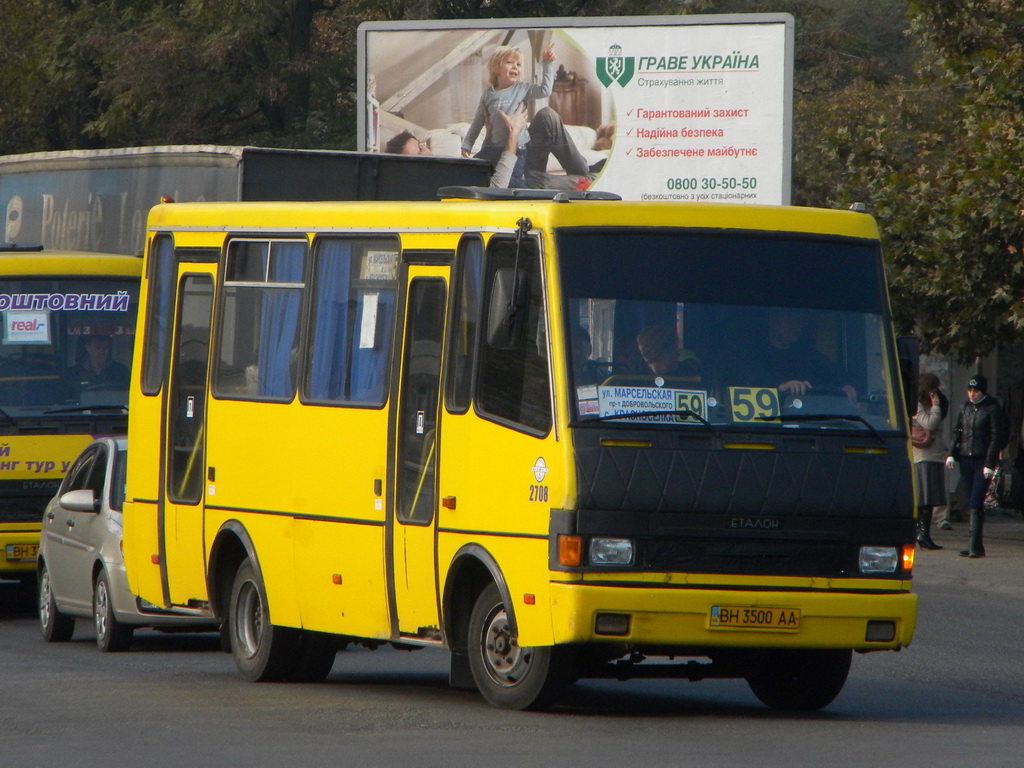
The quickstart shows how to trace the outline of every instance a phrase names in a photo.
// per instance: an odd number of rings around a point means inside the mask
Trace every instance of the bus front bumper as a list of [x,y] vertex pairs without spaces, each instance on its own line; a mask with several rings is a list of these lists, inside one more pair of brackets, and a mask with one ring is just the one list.
[[918,597],[910,592],[867,593],[835,591],[761,591],[734,589],[656,587],[647,585],[588,585],[584,583],[551,583],[551,609],[555,643],[619,642],[640,647],[700,648],[715,647],[893,650],[910,644],[915,629]]

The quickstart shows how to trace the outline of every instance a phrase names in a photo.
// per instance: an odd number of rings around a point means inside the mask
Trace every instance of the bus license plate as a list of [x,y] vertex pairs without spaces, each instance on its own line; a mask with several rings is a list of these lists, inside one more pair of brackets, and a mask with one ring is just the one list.
[[742,628],[799,631],[801,614],[800,609],[790,608],[782,608],[743,606],[712,606],[710,617],[710,627],[723,629]]
[[12,544],[6,546],[6,558],[8,562],[25,561],[33,561],[37,560],[39,544]]

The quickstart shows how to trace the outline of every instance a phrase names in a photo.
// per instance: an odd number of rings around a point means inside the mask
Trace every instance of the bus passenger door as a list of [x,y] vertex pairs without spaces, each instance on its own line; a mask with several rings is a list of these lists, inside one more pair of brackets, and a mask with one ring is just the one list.
[[438,583],[436,557],[438,431],[441,358],[445,321],[448,267],[410,267],[405,316],[404,341],[401,348],[401,372],[396,408],[396,441],[394,479],[394,513],[390,521],[389,578],[392,595],[392,630],[403,636],[440,640]]
[[173,605],[187,605],[190,599],[206,600],[205,567],[205,549],[203,537],[203,503],[205,482],[205,425],[208,364],[214,288],[214,274],[196,274],[197,264],[185,264],[178,282],[169,395],[165,420],[162,466],[160,533],[161,558],[166,600]]

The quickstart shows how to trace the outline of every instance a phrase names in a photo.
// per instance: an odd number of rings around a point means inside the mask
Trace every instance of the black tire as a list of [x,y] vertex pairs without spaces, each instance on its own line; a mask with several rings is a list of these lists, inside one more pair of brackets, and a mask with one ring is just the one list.
[[804,650],[774,652],[764,657],[762,669],[746,677],[751,690],[762,703],[774,709],[797,711],[814,711],[824,708],[832,702],[843,688],[850,669],[852,650]]
[[249,560],[245,560],[239,567],[233,582],[228,613],[227,630],[230,634],[232,654],[237,668],[243,678],[251,682],[278,682],[288,679],[296,669],[298,645],[300,634],[298,630],[273,625],[270,620],[270,614],[264,585]]
[[75,620],[71,617],[62,614],[57,608],[53,594],[48,571],[45,564],[40,565],[38,576],[38,605],[40,622],[43,638],[48,642],[66,642],[71,640],[75,626]]
[[120,652],[128,650],[132,644],[134,628],[118,621],[115,615],[112,603],[109,579],[104,569],[97,574],[94,584],[93,595],[93,617],[96,634],[96,640],[97,646],[101,652]]
[[293,682],[313,683],[323,681],[329,674],[333,667],[338,648],[337,644],[333,636],[321,633],[303,630],[300,634],[294,667],[288,679]]
[[222,652],[231,655],[232,651],[230,636],[230,628],[226,617],[224,617],[220,626],[218,639],[219,643],[219,647]]
[[561,647],[520,647],[512,633],[507,611],[497,586],[492,583],[478,596],[470,617],[467,641],[470,669],[477,688],[486,701],[496,707],[521,710],[538,710],[547,708],[558,694],[568,683],[567,667]]

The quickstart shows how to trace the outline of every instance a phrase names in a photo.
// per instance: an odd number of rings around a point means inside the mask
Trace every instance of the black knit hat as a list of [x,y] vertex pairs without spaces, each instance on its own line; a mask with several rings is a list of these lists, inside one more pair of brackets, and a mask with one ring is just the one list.
[[983,393],[987,393],[988,384],[987,379],[984,375],[978,374],[970,379],[967,386],[968,389],[977,389]]

